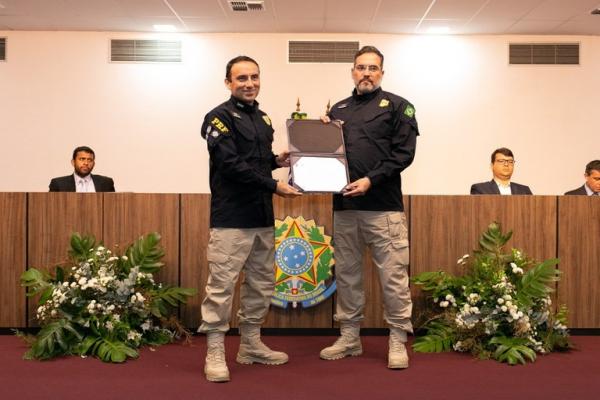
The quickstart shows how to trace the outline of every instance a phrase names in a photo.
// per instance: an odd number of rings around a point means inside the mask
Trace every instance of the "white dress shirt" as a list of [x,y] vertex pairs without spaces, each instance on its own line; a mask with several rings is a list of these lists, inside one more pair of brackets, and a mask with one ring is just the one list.
[[76,174],[74,174],[76,191],[77,192],[83,193],[96,192],[94,183],[91,177],[91,175],[87,175],[87,176],[83,178]]

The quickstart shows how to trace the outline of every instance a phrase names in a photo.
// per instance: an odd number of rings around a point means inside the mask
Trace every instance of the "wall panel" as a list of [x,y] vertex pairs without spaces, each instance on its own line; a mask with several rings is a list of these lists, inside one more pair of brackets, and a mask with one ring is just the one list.
[[25,291],[20,285],[20,277],[26,268],[26,193],[0,193],[0,219],[2,223],[0,227],[0,327],[24,327],[26,323],[26,306]]
[[559,236],[558,255],[561,261],[560,268],[563,272],[559,286],[558,298],[560,304],[567,304],[569,311],[569,326],[575,328],[600,328],[600,198],[595,198],[583,196],[560,196],[559,201]]

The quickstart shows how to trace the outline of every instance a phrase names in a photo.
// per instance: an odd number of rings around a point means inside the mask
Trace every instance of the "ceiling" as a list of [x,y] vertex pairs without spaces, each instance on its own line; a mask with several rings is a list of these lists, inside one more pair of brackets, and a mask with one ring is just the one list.
[[128,31],[151,32],[154,24],[172,24],[180,32],[286,32],[309,33],[373,33],[400,34],[429,33],[431,28],[446,27],[452,34],[545,34],[600,35],[600,15],[590,15],[591,10],[600,8],[600,0],[264,0],[264,11],[233,12],[227,0],[0,0],[0,30]]

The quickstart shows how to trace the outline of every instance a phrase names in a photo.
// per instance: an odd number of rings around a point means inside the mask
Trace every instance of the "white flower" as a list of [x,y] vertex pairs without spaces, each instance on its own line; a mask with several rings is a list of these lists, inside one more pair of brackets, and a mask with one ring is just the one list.
[[87,278],[83,277],[80,280],[79,278],[78,284],[82,286],[86,284],[87,282]]
[[511,295],[507,294],[502,297],[506,300],[510,300],[512,299]]
[[449,304],[449,302],[447,301],[441,301],[439,305],[440,305],[440,307],[446,308]]
[[150,320],[146,320],[141,326],[142,330],[145,331],[149,330],[151,326],[151,322]]
[[111,331],[115,328],[114,327],[111,321],[107,321],[105,324],[105,327],[110,331]]
[[504,303],[504,299],[502,298],[498,298],[497,301],[498,304],[502,304]]
[[120,258],[125,261],[128,260],[128,257],[124,255]]
[[505,312],[509,309],[507,307],[503,305],[501,308],[502,311]]

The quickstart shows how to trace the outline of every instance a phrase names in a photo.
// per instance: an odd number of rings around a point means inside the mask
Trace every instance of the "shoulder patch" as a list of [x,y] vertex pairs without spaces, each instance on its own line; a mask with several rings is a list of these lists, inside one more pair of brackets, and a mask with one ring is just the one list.
[[214,117],[211,121],[210,124],[220,132],[224,134],[228,134],[229,133],[229,129],[227,127],[218,117]]
[[271,126],[271,122],[270,118],[266,115],[263,115],[262,117],[266,124],[270,126]]
[[406,117],[412,118],[414,117],[415,111],[414,107],[412,105],[408,104],[405,108],[403,112]]
[[384,108],[382,107],[387,107],[389,104],[389,100],[385,99],[382,99],[379,104],[379,107]]

